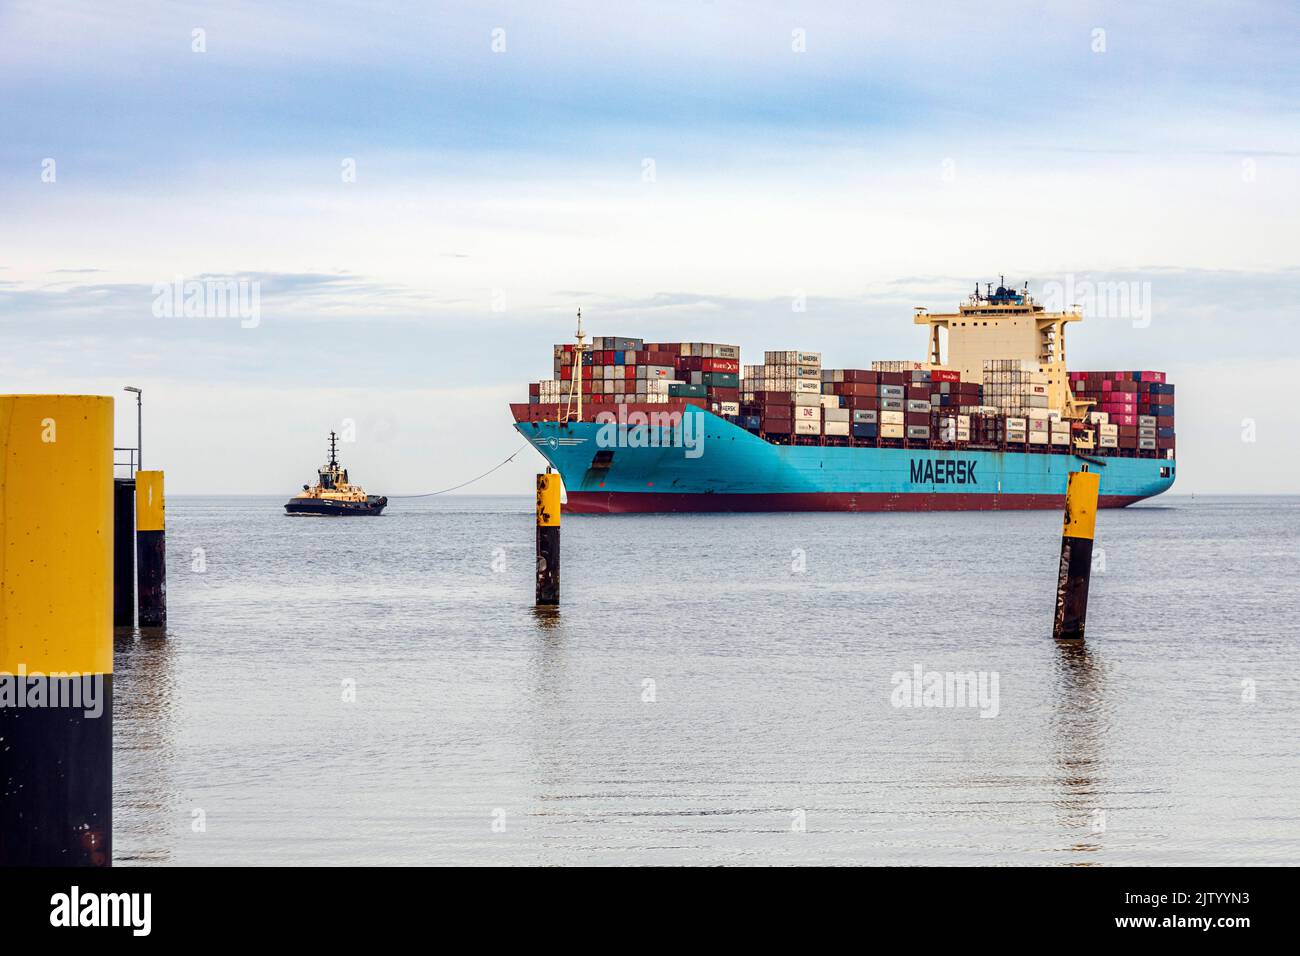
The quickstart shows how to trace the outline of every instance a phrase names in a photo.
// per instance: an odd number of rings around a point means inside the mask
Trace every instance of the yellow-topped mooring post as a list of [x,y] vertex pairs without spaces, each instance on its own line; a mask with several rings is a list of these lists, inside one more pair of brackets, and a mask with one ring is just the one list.
[[560,492],[561,486],[560,476],[549,471],[537,475],[536,512],[537,533],[536,538],[537,566],[536,591],[536,606],[554,606],[559,604],[560,592],[560,530],[561,508]]
[[136,556],[139,627],[164,627],[166,623],[165,509],[164,504],[164,473],[160,471],[141,471],[135,473]]
[[12,395],[0,397],[0,866],[107,865],[111,862],[114,471],[113,467],[113,398],[100,396]]
[[1053,635],[1056,640],[1084,640],[1084,635],[1100,479],[1096,472],[1070,472],[1068,479]]

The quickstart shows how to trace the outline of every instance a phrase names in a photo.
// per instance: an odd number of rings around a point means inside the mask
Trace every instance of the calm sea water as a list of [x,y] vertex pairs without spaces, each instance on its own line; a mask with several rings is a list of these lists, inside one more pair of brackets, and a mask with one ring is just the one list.
[[[563,532],[563,607],[552,617],[534,612],[532,499],[452,497],[397,502],[379,519],[286,518],[280,498],[169,498],[169,626],[166,636],[120,633],[116,643],[116,862],[207,864],[1270,864],[1295,863],[1300,849],[1300,768],[1296,729],[1300,679],[1300,498],[1171,498],[1100,516],[1086,649],[1061,649],[1049,638],[1061,519],[1057,513],[566,517]],[[895,676],[923,672],[977,672],[989,693],[983,707],[901,707]]]

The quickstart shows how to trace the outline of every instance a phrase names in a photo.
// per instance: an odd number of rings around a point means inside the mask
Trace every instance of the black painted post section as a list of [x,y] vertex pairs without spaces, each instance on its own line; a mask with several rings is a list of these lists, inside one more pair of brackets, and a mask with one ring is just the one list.
[[114,479],[113,595],[113,622],[115,627],[131,627],[134,623],[135,601],[135,481],[131,479]]

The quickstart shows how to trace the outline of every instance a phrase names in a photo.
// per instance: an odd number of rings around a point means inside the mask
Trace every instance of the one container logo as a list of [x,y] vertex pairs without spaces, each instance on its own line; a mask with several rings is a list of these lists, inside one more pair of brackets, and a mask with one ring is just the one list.
[[625,405],[619,405],[617,412],[603,411],[597,414],[595,420],[599,427],[596,438],[597,446],[603,449],[628,448],[684,448],[684,458],[693,459],[703,456],[704,445],[703,415],[684,414],[680,411],[648,412],[640,410],[628,411]]

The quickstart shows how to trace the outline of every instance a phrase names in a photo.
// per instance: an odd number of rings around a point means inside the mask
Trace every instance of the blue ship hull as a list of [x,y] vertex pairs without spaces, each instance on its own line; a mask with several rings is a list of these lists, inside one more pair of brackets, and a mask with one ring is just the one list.
[[691,406],[685,414],[694,418],[677,429],[579,422],[519,421],[516,426],[561,476],[567,493],[566,511],[580,513],[635,513],[658,512],[997,510],[1063,508],[1068,472],[1087,469],[1101,474],[1100,507],[1122,507],[1166,491],[1174,483],[1175,463],[1172,459],[1083,456],[1065,453],[773,444],[717,416]]

